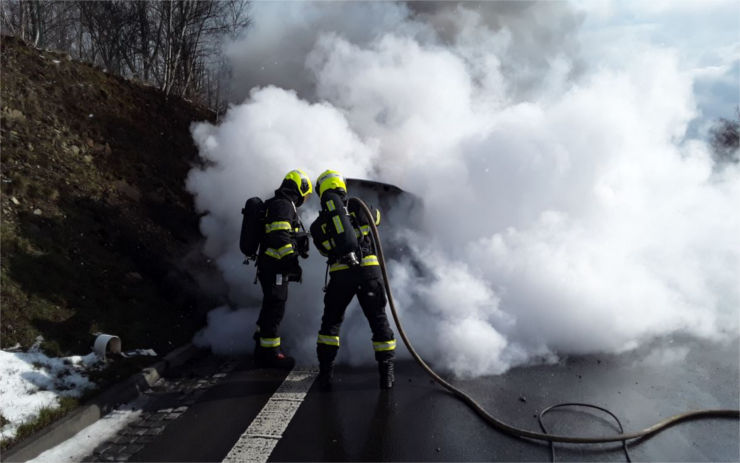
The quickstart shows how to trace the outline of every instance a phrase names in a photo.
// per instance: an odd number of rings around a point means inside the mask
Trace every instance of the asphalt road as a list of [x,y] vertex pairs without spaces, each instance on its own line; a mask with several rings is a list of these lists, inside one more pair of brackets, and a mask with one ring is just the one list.
[[[413,361],[398,362],[396,387],[390,393],[378,390],[376,368],[339,367],[334,390],[322,393],[314,383],[270,453],[270,461],[550,461],[548,444],[511,437],[487,426],[469,407],[432,382]],[[680,412],[704,408],[740,408],[739,350],[738,341],[723,346],[687,340],[667,341],[644,350],[618,356],[610,355],[569,358],[557,364],[516,368],[503,375],[453,381],[492,413],[512,425],[539,431],[536,414],[547,406],[562,402],[588,402],[607,408],[620,418],[626,431],[636,431]],[[250,359],[232,359],[204,356],[173,373],[160,391],[153,391],[147,416],[182,406],[184,412],[151,435],[143,436],[118,457],[100,452],[89,459],[141,461],[222,461],[284,379],[287,372],[252,369]],[[740,457],[740,423],[734,419],[685,422],[628,447],[633,461],[738,461]],[[602,435],[617,433],[609,417],[583,409],[553,411],[545,418],[550,432],[559,434]],[[555,444],[556,461],[626,461],[620,444],[587,446]],[[134,423],[124,434],[136,439],[138,429]],[[193,395],[192,384],[201,385]]]

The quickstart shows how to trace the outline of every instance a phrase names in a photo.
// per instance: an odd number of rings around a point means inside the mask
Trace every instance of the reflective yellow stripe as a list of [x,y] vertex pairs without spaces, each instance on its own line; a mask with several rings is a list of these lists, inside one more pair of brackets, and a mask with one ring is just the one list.
[[279,337],[275,338],[260,338],[260,346],[263,347],[268,348],[279,347],[281,343],[281,339],[282,338]]
[[380,224],[380,212],[377,208],[376,211],[376,217],[375,224],[376,226]]
[[344,232],[344,228],[341,221],[340,217],[338,215],[334,215],[332,219],[336,230],[338,234],[340,234]]
[[330,200],[326,202],[327,209],[330,211],[334,211],[336,208],[336,207],[333,200]]
[[287,230],[289,231],[293,229],[290,222],[284,221],[277,221],[272,223],[265,225],[265,233],[269,233],[273,231],[282,230]]
[[317,344],[323,344],[333,346],[339,346],[339,336],[332,336],[318,334]]
[[322,242],[322,246],[327,250],[331,250],[332,248],[332,246],[329,240],[327,240]]
[[395,339],[383,342],[373,342],[373,347],[375,352],[384,351],[388,351],[395,350],[396,346],[396,341]]
[[326,233],[326,229],[327,225],[326,223],[322,223],[321,226],[322,231],[325,235]]
[[349,266],[345,264],[342,264],[336,263],[331,265],[329,271],[330,273],[335,271],[349,269]]
[[[368,266],[379,266],[379,262],[377,256],[373,255],[368,255],[370,256],[363,257],[361,262],[361,266],[367,267]],[[335,263],[330,266],[329,271],[330,273],[335,271],[348,269],[350,268],[347,264]]]
[[293,246],[289,243],[276,250],[277,249],[271,248],[265,249],[265,254],[276,259],[281,259],[284,257],[293,253]]
[[359,227],[359,229],[355,228],[355,233],[356,237],[360,238],[361,236],[365,236],[369,234],[370,232],[370,226],[368,225],[364,225]]

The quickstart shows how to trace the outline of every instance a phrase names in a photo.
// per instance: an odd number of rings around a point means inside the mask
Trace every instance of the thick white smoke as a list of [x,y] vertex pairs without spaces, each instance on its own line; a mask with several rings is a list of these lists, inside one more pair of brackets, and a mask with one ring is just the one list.
[[[735,165],[716,170],[705,142],[684,138],[689,124],[699,115],[694,94],[695,69],[683,67],[682,50],[632,37],[640,46],[627,52],[611,42],[578,42],[583,13],[573,13],[566,3],[534,4],[439,4],[411,9],[392,4],[255,4],[253,33],[229,49],[239,71],[272,59],[272,68],[240,73],[240,88],[253,88],[242,103],[231,108],[220,125],[196,124],[192,133],[209,167],[192,171],[187,183],[199,210],[206,212],[201,227],[208,240],[205,251],[217,261],[231,287],[237,310],[256,316],[261,294],[251,282],[255,271],[242,265],[238,237],[243,201],[253,195],[269,196],[289,169],[304,168],[314,177],[329,167],[348,175],[396,184],[424,200],[422,226],[393,232],[404,235],[414,255],[390,262],[392,282],[406,329],[422,354],[460,376],[499,373],[515,365],[571,353],[626,351],[657,337],[685,333],[705,338],[737,337],[740,302],[740,169]],[[323,261],[315,250],[304,266],[304,284],[293,286],[282,331],[287,348],[302,361],[311,361],[322,308]],[[341,360],[358,363],[372,359],[369,327],[353,304],[342,329]],[[199,341],[232,338],[231,345],[251,345],[251,331],[228,333],[213,322]],[[301,210],[307,225],[316,214],[316,199]]]

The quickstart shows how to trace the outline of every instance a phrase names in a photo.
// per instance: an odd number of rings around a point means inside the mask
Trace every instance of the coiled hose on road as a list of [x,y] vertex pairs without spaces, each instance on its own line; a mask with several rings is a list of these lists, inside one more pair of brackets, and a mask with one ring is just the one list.
[[[618,419],[608,410],[589,404],[574,403],[553,405],[542,412],[538,415],[544,432],[535,432],[510,425],[498,419],[489,413],[469,395],[447,382],[432,370],[414,349],[405,332],[397,312],[390,285],[380,238],[374,219],[368,207],[361,199],[353,197],[348,200],[356,203],[367,217],[384,280],[385,289],[394,320],[400,335],[406,347],[418,364],[438,383],[473,409],[482,419],[495,428],[513,436],[552,442],[584,444],[591,444],[617,442],[621,441],[626,453],[626,441],[645,437],[652,435],[680,422],[694,419],[709,418],[731,418],[740,419],[740,410],[725,409],[703,410],[692,411],[675,415],[637,432],[624,433]],[[581,406],[599,409],[611,415],[619,424],[620,434],[609,436],[587,437],[553,435],[545,433],[541,420],[542,416],[550,410],[561,406]]]

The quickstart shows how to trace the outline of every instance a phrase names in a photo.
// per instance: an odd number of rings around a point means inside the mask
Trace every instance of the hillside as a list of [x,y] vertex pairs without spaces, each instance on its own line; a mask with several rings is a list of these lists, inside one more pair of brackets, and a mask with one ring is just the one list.
[[154,88],[111,75],[86,64],[70,60],[67,55],[33,49],[14,38],[2,37],[2,117],[0,143],[2,150],[1,307],[0,340],[2,349],[17,345],[27,349],[40,334],[44,338],[43,349],[53,355],[88,353],[96,331],[120,335],[124,349],[152,348],[161,355],[190,339],[214,303],[203,290],[203,275],[211,274],[205,258],[196,250],[201,239],[191,197],[184,189],[184,180],[191,166],[199,160],[188,127],[194,121],[214,119],[214,113],[178,98],[168,98]]

